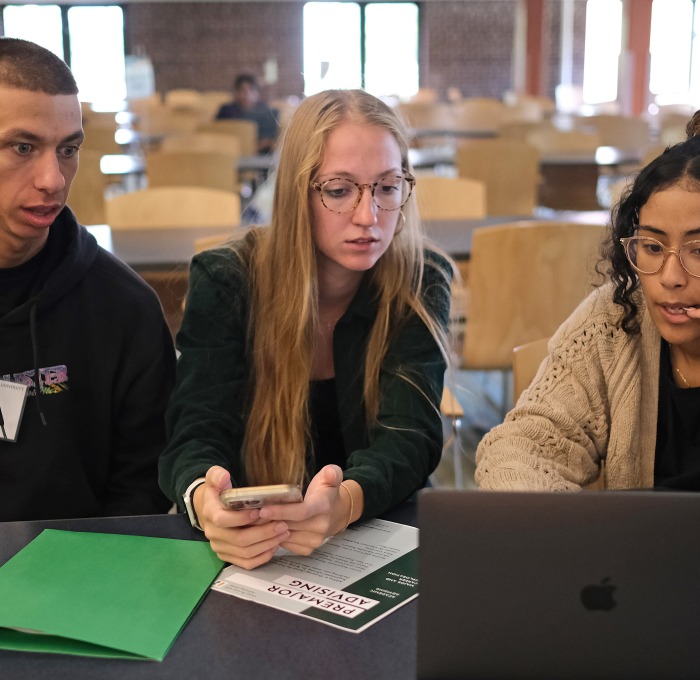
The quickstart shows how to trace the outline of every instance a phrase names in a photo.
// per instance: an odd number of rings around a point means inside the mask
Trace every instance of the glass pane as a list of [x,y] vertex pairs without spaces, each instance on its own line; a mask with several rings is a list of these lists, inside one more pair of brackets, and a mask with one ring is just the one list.
[[68,21],[71,50],[71,66],[79,86],[81,100],[91,102],[94,109],[119,110],[126,95],[123,16],[121,6],[86,6],[84,7],[73,7],[68,10]]
[[651,54],[650,67],[650,91],[658,96],[656,101],[660,104],[680,98],[684,99],[688,92],[691,51],[693,0],[653,0],[652,9],[650,49]]
[[622,28],[622,0],[588,0],[586,8],[586,22],[584,63],[583,96],[584,102],[591,104],[614,101],[617,97],[619,56],[621,50]]
[[418,52],[418,6],[413,3],[370,3],[365,8],[365,46],[366,52],[365,75],[365,86],[368,91],[378,96],[398,95],[400,97],[409,97],[417,93],[419,81]]
[[689,101],[694,102],[700,102],[700,1],[695,6],[694,34],[692,52],[691,75],[691,80],[689,97]]
[[307,96],[329,88],[357,88],[361,86],[360,33],[360,9],[358,3],[342,2],[311,2],[304,5],[303,21],[304,77],[305,82],[304,91]]
[[44,47],[64,60],[62,23],[60,6],[54,5],[25,5],[21,6],[10,5],[3,7],[4,36],[30,40]]

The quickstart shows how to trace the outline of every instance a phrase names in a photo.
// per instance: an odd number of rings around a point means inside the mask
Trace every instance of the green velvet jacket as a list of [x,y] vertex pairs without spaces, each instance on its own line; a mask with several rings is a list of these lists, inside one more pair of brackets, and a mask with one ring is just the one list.
[[[216,463],[230,472],[234,486],[246,486],[241,451],[248,405],[249,377],[252,362],[247,334],[250,295],[247,268],[240,254],[250,250],[239,243],[195,255],[191,265],[186,312],[176,342],[181,353],[177,369],[177,381],[166,415],[169,442],[160,459],[160,484],[165,493],[181,506],[186,487]],[[376,313],[376,302],[366,278],[335,330],[333,344],[337,396],[344,445],[348,456],[343,478],[356,480],[364,490],[364,518],[375,517],[401,502],[423,486],[439,461],[442,448],[442,426],[439,408],[446,365],[439,349],[424,323],[415,315],[393,337],[384,361],[380,381],[380,406],[377,425],[369,427],[365,418],[363,390],[365,348]],[[447,328],[450,299],[449,284],[434,264],[450,271],[448,263],[431,252],[427,252],[423,291],[424,302]],[[412,384],[396,374],[400,372],[410,377]]]

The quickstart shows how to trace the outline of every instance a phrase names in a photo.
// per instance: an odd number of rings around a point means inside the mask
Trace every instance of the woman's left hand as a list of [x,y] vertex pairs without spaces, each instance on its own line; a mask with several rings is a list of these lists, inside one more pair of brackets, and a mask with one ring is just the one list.
[[[273,505],[262,508],[259,515],[262,520],[279,520],[285,522],[291,535],[281,546],[297,554],[308,555],[321,545],[327,537],[337,534],[345,528],[349,522],[356,520],[362,513],[362,489],[354,480],[346,480],[342,491],[340,485],[343,481],[343,474],[341,468],[335,465],[327,465],[316,474],[310,483],[303,501],[299,503]],[[353,499],[351,504],[350,493]]]

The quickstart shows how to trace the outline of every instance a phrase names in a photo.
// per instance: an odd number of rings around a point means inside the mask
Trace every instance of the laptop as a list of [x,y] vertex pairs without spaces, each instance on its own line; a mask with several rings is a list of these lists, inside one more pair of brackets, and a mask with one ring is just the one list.
[[419,680],[463,678],[471,680],[645,680],[700,678],[700,494],[681,492],[638,491],[563,493],[518,493],[425,489],[419,494],[418,523],[420,528],[417,668]]

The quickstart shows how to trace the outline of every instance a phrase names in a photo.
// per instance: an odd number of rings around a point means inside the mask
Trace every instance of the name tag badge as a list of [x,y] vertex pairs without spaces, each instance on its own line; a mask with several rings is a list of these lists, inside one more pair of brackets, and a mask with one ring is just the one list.
[[0,440],[4,440],[10,442],[16,442],[19,429],[26,401],[28,390],[28,385],[8,381],[0,380]]

